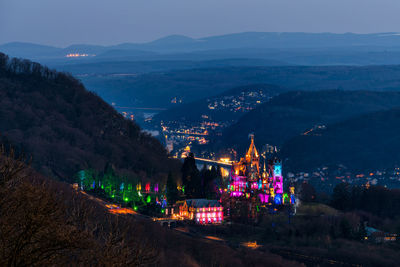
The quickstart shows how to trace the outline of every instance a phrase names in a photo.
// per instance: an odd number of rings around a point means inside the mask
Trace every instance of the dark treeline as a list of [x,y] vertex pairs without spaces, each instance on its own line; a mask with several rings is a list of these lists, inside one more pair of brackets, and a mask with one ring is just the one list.
[[342,183],[337,185],[334,189],[332,197],[332,206],[343,211],[349,211],[360,210],[368,212],[380,217],[395,218],[400,216],[400,189],[390,189],[379,186],[372,186],[368,187],[362,186],[352,186],[346,183]]
[[212,167],[209,171],[205,166],[201,171],[198,170],[196,165],[195,160],[193,153],[190,153],[188,157],[186,158],[182,167],[182,184],[184,193],[187,198],[216,198],[218,193],[218,187],[222,185],[222,181],[221,172],[219,168]]
[[138,125],[125,119],[109,105],[93,93],[86,90],[82,84],[68,74],[57,72],[41,65],[27,60],[11,59],[0,53],[0,138],[22,149],[33,156],[33,166],[43,174],[71,182],[75,173],[80,170],[91,168],[98,170],[103,170],[107,164],[111,164],[119,174],[130,177],[144,179],[161,180],[166,181],[168,171],[179,172],[179,163],[169,159],[164,148],[156,139],[141,131]]
[[47,67],[35,62],[30,61],[30,60],[14,58],[10,58],[6,55],[0,52],[0,73],[5,73],[11,75],[21,74],[28,75],[32,75],[41,77],[45,79],[53,80],[58,79],[67,79],[71,80],[73,77],[65,73],[57,72],[54,70],[52,70]]

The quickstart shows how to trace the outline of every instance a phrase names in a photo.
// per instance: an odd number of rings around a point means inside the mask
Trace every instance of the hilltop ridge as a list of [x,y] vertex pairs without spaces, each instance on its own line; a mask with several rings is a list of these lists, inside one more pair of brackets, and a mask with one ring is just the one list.
[[259,144],[282,145],[290,139],[303,133],[317,125],[323,125],[335,123],[360,115],[387,109],[399,106],[400,96],[400,92],[353,91],[333,90],[324,90],[320,91],[294,91],[283,93],[277,96],[241,117],[238,122],[229,127],[223,132],[224,140],[223,142],[224,146],[233,146],[241,151],[246,147],[248,132],[255,132],[256,140]]
[[133,122],[127,120],[110,106],[92,92],[87,91],[81,83],[67,74],[54,71],[35,63],[26,60],[10,59],[5,54],[0,54],[0,132],[2,140],[17,146],[29,154],[33,155],[33,163],[35,168],[44,174],[67,181],[72,181],[75,173],[82,169],[91,168],[102,172],[107,164],[111,164],[119,173],[131,177],[139,177],[143,179],[165,179],[168,171],[176,169],[178,164],[168,158],[166,151],[157,140],[142,132],[139,126]]

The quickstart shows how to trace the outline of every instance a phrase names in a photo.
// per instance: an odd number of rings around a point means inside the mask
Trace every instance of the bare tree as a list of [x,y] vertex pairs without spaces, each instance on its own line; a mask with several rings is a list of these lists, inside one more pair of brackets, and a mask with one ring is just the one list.
[[0,194],[0,266],[39,266],[57,264],[64,264],[100,266],[143,266],[154,265],[157,261],[157,251],[154,244],[146,236],[136,220],[132,218],[122,218],[107,213],[104,209],[74,190],[67,184],[51,181],[37,174],[26,165],[27,159],[23,156],[17,156],[14,149],[10,148],[9,152],[2,146],[0,150],[0,175],[1,179]]
[[13,182],[14,185],[16,182],[21,180],[27,176],[26,172],[31,163],[32,158],[27,159],[27,158],[23,153],[17,154],[14,148],[10,146],[8,153],[4,145],[0,145],[0,186],[5,187],[8,183]]

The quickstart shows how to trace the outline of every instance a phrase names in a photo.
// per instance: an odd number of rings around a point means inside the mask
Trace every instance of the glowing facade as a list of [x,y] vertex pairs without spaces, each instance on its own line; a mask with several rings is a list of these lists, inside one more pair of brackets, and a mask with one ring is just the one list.
[[294,188],[290,187],[290,193],[288,194],[283,192],[283,187],[282,162],[278,159],[274,159],[268,160],[267,166],[264,159],[263,169],[260,165],[260,155],[255,146],[254,139],[254,135],[251,135],[251,143],[244,158],[242,158],[237,162],[233,163],[230,178],[230,182],[228,186],[228,191],[231,197],[242,197],[251,198],[256,195],[259,201],[264,204],[273,204],[278,205],[295,203]]
[[221,204],[217,200],[197,199],[187,199],[187,200],[175,203],[179,208],[179,217],[183,219],[187,219],[192,220],[199,224],[217,224],[223,222],[223,208]]

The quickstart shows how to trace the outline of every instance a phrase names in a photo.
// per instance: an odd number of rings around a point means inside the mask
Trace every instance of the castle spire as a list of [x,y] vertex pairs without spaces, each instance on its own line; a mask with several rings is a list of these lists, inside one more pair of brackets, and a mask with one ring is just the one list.
[[263,170],[265,174],[266,171],[266,166],[265,159],[264,157],[264,161]]
[[251,161],[252,159],[260,157],[259,156],[257,150],[254,143],[254,134],[251,134],[249,135],[251,139],[251,143],[247,153],[246,154],[246,159],[247,161]]

